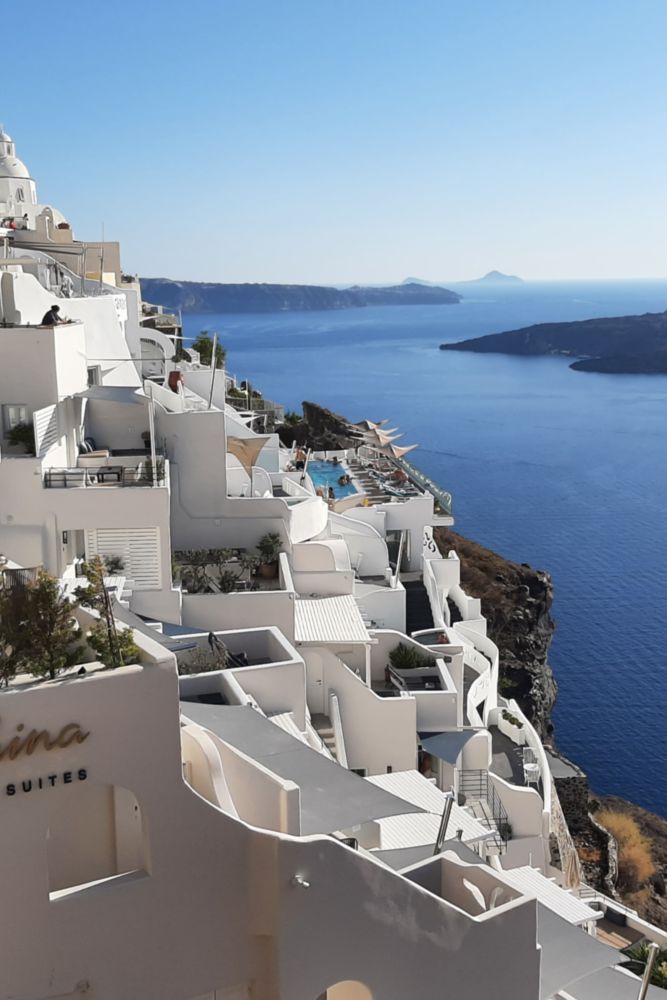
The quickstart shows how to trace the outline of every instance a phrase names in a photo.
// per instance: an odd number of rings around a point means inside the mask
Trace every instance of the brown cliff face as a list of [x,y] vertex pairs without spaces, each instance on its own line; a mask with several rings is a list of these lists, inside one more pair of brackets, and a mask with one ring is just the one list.
[[295,424],[283,424],[278,431],[282,443],[289,448],[295,440],[299,446],[307,446],[316,451],[339,450],[357,447],[361,442],[361,434],[357,437],[351,432],[349,423],[344,417],[314,403],[305,400],[302,404],[303,419]]
[[550,738],[553,731],[550,715],[557,694],[557,685],[547,659],[555,624],[550,614],[553,596],[550,574],[505,559],[494,552],[448,529],[441,528],[434,531],[434,537],[443,555],[454,549],[461,559],[461,583],[466,592],[482,600],[482,613],[487,619],[489,636],[498,646],[500,654],[500,693],[507,697],[515,698],[542,738]]

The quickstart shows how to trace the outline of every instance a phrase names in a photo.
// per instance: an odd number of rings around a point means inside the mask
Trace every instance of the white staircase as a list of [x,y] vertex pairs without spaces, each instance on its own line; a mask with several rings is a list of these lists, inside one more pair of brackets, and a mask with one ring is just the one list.
[[333,760],[338,760],[336,741],[334,730],[329,716],[321,714],[312,714],[311,721],[313,726],[322,743]]

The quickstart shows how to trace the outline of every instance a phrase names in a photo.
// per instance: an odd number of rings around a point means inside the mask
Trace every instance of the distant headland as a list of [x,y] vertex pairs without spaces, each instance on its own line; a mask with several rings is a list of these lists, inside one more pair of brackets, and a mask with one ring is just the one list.
[[335,310],[380,305],[451,305],[461,301],[460,294],[440,286],[425,286],[415,282],[396,286],[378,287],[355,286],[342,289],[327,286],[268,284],[234,284],[179,281],[162,278],[141,278],[142,290],[147,301],[159,302],[169,310],[181,310],[186,313],[265,313],[288,311]]
[[444,282],[434,282],[425,280],[415,277],[409,277],[403,280],[402,285],[415,284],[427,287],[442,287],[450,285],[460,286],[462,285],[485,284],[508,285],[525,284],[524,280],[518,276],[506,274],[497,270],[491,270],[481,277],[473,279]]
[[667,374],[667,312],[629,316],[593,319],[575,322],[547,323],[452,343],[440,344],[440,350],[470,351],[480,353],[499,353],[528,356],[551,355],[563,355],[577,358],[570,366],[574,370],[604,373],[633,374]]

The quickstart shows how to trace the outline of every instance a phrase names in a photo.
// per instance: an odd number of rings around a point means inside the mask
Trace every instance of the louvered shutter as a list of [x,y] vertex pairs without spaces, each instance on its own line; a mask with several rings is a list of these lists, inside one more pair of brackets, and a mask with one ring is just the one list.
[[138,590],[159,589],[161,584],[159,536],[159,528],[130,528],[126,529],[86,529],[86,556],[90,557],[95,555],[120,557],[123,562],[122,574],[133,583],[133,589]]

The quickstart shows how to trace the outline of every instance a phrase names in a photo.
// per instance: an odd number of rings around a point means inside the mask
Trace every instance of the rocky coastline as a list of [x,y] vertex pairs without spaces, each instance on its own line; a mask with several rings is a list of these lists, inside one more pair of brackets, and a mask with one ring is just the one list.
[[177,312],[207,314],[240,313],[267,313],[318,310],[335,310],[380,305],[451,305],[461,302],[461,294],[440,286],[425,286],[414,282],[396,286],[369,287],[355,286],[341,289],[327,286],[256,283],[237,284],[208,282],[180,281],[163,278],[142,278],[141,285],[146,301],[159,302],[168,309]]
[[[557,684],[548,661],[549,649],[556,625],[551,615],[553,588],[550,574],[525,564],[518,564],[446,527],[434,530],[434,538],[443,555],[454,549],[461,559],[461,583],[468,593],[482,600],[482,612],[488,621],[488,634],[500,650],[500,691],[504,696],[516,699],[553,756],[563,764],[562,773],[555,780],[562,807],[578,851],[586,881],[604,893],[620,899],[654,924],[667,929],[667,896],[664,889],[667,876],[667,820],[619,797],[597,795],[590,788],[585,772],[562,755],[557,748],[551,715],[557,695]],[[605,808],[631,815],[650,844],[656,873],[637,891],[622,893],[617,892],[618,854],[615,839],[596,821],[595,814]],[[294,441],[321,451],[355,447],[358,443],[346,418],[312,402],[303,402],[303,417],[298,423],[281,427],[281,438],[288,446]]]

